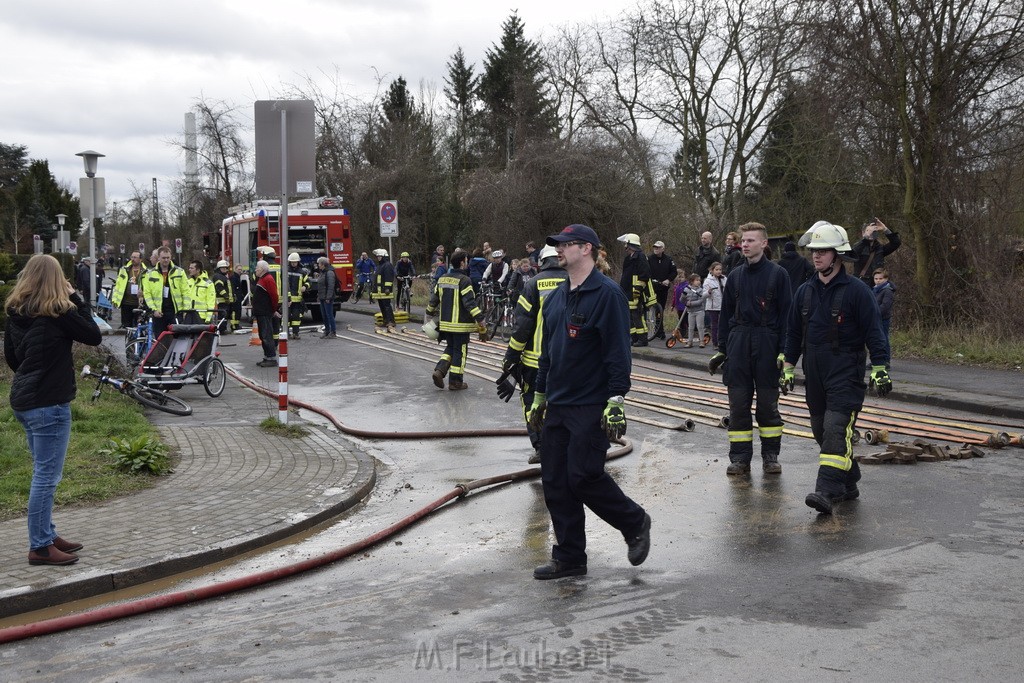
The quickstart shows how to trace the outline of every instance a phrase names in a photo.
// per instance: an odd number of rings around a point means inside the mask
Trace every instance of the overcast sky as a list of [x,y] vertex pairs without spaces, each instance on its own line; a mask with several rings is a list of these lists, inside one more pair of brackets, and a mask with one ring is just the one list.
[[557,26],[616,15],[636,5],[632,0],[518,0],[512,4],[456,0],[391,0],[387,3],[352,0],[293,0],[287,3],[258,0],[178,0],[161,4],[121,0],[87,2],[52,1],[7,3],[0,19],[0,83],[0,143],[26,145],[31,159],[47,159],[54,177],[76,189],[84,171],[78,152],[89,149],[103,153],[98,175],[105,178],[109,202],[131,196],[130,180],[148,188],[156,176],[163,197],[183,169],[184,160],[168,141],[181,137],[184,115],[199,96],[240,105],[250,120],[254,100],[278,98],[283,85],[302,83],[307,75],[336,71],[353,92],[373,93],[378,71],[387,83],[402,74],[415,95],[422,80],[442,88],[446,62],[460,45],[479,74],[485,51],[500,39],[500,25],[516,8],[531,40],[552,34]]

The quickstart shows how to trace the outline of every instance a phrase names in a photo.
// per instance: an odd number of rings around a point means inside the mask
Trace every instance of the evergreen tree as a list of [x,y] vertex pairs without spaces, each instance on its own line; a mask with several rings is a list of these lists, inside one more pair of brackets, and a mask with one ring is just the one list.
[[476,144],[479,137],[479,117],[476,93],[479,81],[472,65],[467,64],[463,50],[460,46],[448,62],[448,74],[445,78],[444,92],[452,113],[452,133],[450,139],[451,165],[453,173],[457,176],[476,166],[477,159]]
[[500,44],[487,51],[484,66],[484,71],[478,86],[478,95],[484,107],[482,123],[491,163],[503,166],[514,156],[517,148],[532,140],[548,139],[557,132],[557,111],[547,92],[548,86],[543,76],[544,65],[539,46],[524,37],[524,25],[515,12],[502,25],[503,31]]

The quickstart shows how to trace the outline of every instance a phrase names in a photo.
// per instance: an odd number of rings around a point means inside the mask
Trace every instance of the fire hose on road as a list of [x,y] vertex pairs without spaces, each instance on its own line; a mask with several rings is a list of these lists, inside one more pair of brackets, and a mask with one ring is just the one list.
[[[260,572],[194,589],[143,598],[79,613],[0,630],[0,644],[77,628],[196,602],[263,585],[332,564],[370,548],[408,528],[452,501],[465,498],[480,489],[497,490],[498,486],[536,477],[540,474],[539,466],[479,479],[456,485],[452,490],[395,523],[360,540],[333,551],[276,569]],[[526,436],[526,429],[498,429],[457,432],[379,432],[350,428],[326,410],[293,398],[290,403],[325,417],[340,431],[350,435],[383,440],[494,436]],[[634,448],[628,439],[620,439],[619,447],[608,451],[606,459],[611,460],[629,454]],[[229,370],[234,378],[248,388],[275,398],[277,394]]]

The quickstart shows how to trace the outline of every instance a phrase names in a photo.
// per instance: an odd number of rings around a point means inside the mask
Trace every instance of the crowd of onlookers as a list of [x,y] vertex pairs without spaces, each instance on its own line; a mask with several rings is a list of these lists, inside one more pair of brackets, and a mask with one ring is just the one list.
[[[646,258],[650,267],[651,289],[654,299],[664,311],[675,311],[679,321],[672,333],[683,347],[717,347],[722,297],[729,273],[745,263],[738,232],[730,231],[725,236],[722,252],[715,246],[712,232],[704,232],[693,252],[689,272],[675,263],[661,240],[655,241]],[[480,246],[470,249],[466,269],[478,295],[484,282],[494,291],[504,292],[512,301],[516,301],[524,285],[537,274],[539,249],[533,241],[527,242],[516,259],[507,249],[494,248],[485,240]],[[895,289],[883,265],[883,259],[901,246],[899,236],[876,219],[864,227],[861,240],[854,244],[852,273],[873,288],[879,304],[887,338]],[[777,263],[787,271],[792,292],[814,275],[814,269],[807,257],[799,252],[794,241],[785,241],[777,257]],[[375,269],[375,263],[364,251],[356,264],[357,287],[354,299],[358,302],[367,291]],[[429,258],[430,268],[422,277],[429,276],[432,290],[438,278],[448,272],[449,258],[443,245],[438,245]],[[403,252],[396,266],[397,275],[417,275],[407,252]],[[607,274],[611,271],[606,252],[602,249],[597,265]],[[658,329],[652,331],[654,338],[665,339],[666,333],[660,322]],[[770,259],[776,258],[770,245],[765,255]],[[877,238],[882,232],[888,238],[883,242]]]

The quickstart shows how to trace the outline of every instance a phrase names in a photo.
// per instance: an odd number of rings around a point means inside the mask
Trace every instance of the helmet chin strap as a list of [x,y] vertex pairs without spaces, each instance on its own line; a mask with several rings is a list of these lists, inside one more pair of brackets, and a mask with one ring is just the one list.
[[838,259],[838,254],[833,248],[833,258],[828,268],[818,272],[824,277],[829,277],[835,269],[836,263]]

